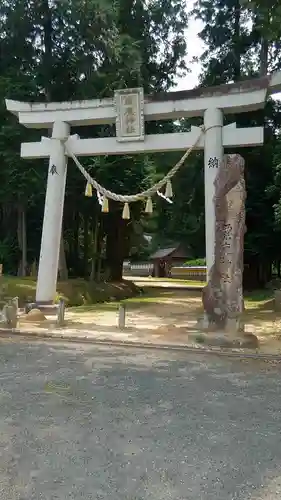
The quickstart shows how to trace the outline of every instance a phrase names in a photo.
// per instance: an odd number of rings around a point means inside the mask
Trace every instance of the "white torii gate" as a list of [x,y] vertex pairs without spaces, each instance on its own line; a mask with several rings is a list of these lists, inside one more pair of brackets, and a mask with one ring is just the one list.
[[[68,102],[31,104],[6,99],[6,108],[18,117],[20,123],[27,127],[52,129],[52,138],[42,137],[41,142],[23,143],[21,147],[21,158],[49,158],[49,166],[36,295],[36,302],[43,305],[53,303],[56,291],[58,265],[67,169],[67,151],[77,156],[98,155],[116,155],[162,151],[186,150],[195,143],[200,131],[200,127],[191,127],[191,132],[150,135],[145,135],[145,121],[185,118],[199,116],[204,116],[205,133],[197,144],[197,149],[204,149],[205,214],[206,226],[206,258],[208,275],[214,261],[215,228],[214,193],[214,182],[218,167],[223,158],[224,147],[247,147],[263,144],[263,127],[237,128],[235,123],[223,127],[223,113],[232,114],[256,110],[263,107],[268,93],[281,91],[281,71],[267,77],[209,88],[200,88],[189,91],[173,92],[145,97],[141,88],[116,91],[113,99],[92,100]],[[70,136],[71,126],[110,124],[116,123],[116,137],[91,139],[81,139],[76,135]]]

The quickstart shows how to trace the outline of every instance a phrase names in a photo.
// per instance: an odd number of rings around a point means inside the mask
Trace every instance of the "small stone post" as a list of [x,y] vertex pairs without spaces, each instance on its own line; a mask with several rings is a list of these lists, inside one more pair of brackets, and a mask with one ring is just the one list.
[[124,303],[121,303],[119,307],[118,324],[119,329],[123,329],[125,328],[126,314],[126,308]]
[[[3,271],[3,266],[4,265],[0,264],[0,303],[3,301],[4,297],[4,292],[2,271]],[[1,318],[1,313],[0,316]]]
[[18,298],[16,297],[3,307],[2,316],[3,320],[3,326],[7,328],[13,329],[17,328],[18,320]]
[[57,318],[57,322],[58,326],[62,326],[64,325],[65,309],[65,301],[61,298],[60,297],[58,308]]

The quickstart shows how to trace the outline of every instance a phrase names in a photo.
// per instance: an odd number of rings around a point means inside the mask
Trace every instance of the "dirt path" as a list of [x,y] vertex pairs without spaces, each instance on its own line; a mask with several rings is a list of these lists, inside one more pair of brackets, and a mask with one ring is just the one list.
[[[201,297],[201,292],[196,290],[191,291],[181,290],[171,292],[163,290],[155,295],[144,296],[144,297],[127,302],[126,325],[132,328],[150,330],[152,331],[161,328],[174,326],[195,331],[198,317],[203,313]],[[273,311],[273,300],[250,300],[245,303],[246,308],[243,319],[244,319],[246,331],[257,334],[260,336],[281,336],[281,314]],[[110,305],[111,310],[107,310],[107,306],[93,306],[87,309],[82,313],[82,309],[70,310],[67,315],[69,321],[80,322],[89,326],[93,323],[97,326],[116,326],[118,314],[117,307]]]
[[[105,338],[152,342],[161,342],[185,344],[192,342],[202,343],[202,333],[197,326],[197,320],[203,314],[201,295],[199,291],[176,290],[170,291],[163,288],[161,291],[152,290],[143,296],[126,301],[126,330],[118,330],[118,311],[119,305],[115,303],[101,304],[71,308],[66,312],[66,325],[62,329],[58,329],[53,319],[32,325],[41,333],[57,330],[65,335],[75,335],[79,337],[84,335]],[[273,304],[271,300],[251,297],[246,302],[246,309],[244,315],[245,331],[258,337],[260,345],[276,352],[281,352],[281,314],[273,311]],[[30,332],[31,324],[20,320],[20,330]]]

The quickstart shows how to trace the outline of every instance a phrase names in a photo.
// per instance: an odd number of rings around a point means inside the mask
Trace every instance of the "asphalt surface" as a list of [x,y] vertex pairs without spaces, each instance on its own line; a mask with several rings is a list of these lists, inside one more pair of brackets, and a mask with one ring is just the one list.
[[281,428],[280,414],[281,404],[280,365],[253,360],[242,361],[216,357],[153,350],[102,348],[90,345],[47,343],[0,342],[0,499],[11,500],[92,499],[103,500],[233,500],[281,500]]

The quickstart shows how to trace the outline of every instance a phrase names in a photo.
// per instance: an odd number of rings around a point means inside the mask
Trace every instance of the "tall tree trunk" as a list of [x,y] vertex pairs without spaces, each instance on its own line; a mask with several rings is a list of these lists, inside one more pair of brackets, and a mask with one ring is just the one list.
[[106,215],[106,233],[107,237],[106,246],[106,258],[109,274],[108,280],[114,282],[122,281],[123,273],[123,263],[128,253],[129,245],[129,226],[128,221],[122,219],[120,211],[113,211]]
[[96,279],[97,271],[98,252],[99,232],[99,216],[97,215],[95,219],[95,224],[93,241],[94,245],[93,253],[91,263],[91,269],[90,280],[93,281]]
[[234,29],[233,44],[234,66],[233,70],[234,76],[234,81],[238,81],[241,77],[241,46],[240,27],[241,9],[240,0],[235,0],[234,11]]
[[47,102],[50,102],[52,98],[52,83],[53,61],[53,56],[52,25],[52,14],[49,3],[49,0],[41,0],[41,8],[44,44],[44,54],[42,60],[42,72],[44,76],[45,97]]
[[18,243],[21,253],[21,258],[18,270],[18,275],[24,277],[27,275],[27,246],[26,223],[26,213],[25,208],[20,202],[18,205],[18,226],[17,230],[18,236]]
[[267,75],[268,69],[269,47],[269,41],[268,37],[270,30],[271,21],[270,16],[270,12],[268,8],[266,19],[263,20],[263,23],[265,30],[261,31],[261,37],[260,44],[261,42],[260,55],[260,75],[261,77]]
[[[262,34],[261,40],[260,59],[260,76],[266,76],[268,71],[269,44],[266,34]],[[260,264],[260,282],[263,286],[271,279],[272,275],[272,262],[268,261],[264,262],[264,259]],[[265,109],[261,109],[262,119],[262,126],[265,127],[266,123],[265,124],[266,117],[265,113]],[[266,133],[263,146],[265,157],[266,155],[266,141],[271,140]],[[271,25],[270,24],[270,18],[268,12],[267,21],[267,26]]]
[[26,212],[25,207],[23,207],[22,214],[22,275],[24,278],[27,274],[27,240],[26,221]]
[[[262,287],[271,279],[272,269],[272,264],[271,259],[268,263],[261,259],[261,256],[256,256],[254,259],[251,255],[247,263],[248,265],[244,272],[244,286],[246,289],[250,289]],[[269,45],[268,40],[264,34],[260,32],[260,64],[259,73],[261,77],[266,76],[268,69],[268,63]],[[265,127],[265,110],[263,109],[259,111],[257,125]],[[269,139],[268,134],[269,130],[265,130],[265,139],[262,148],[264,157],[266,157],[266,143]],[[268,17],[268,23],[270,23],[270,19]]]
[[260,60],[260,76],[264,76],[267,74],[268,68],[268,58],[269,44],[267,39],[265,38],[264,37],[261,41]]
[[65,252],[65,248],[63,234],[63,229],[62,227],[62,232],[60,244],[59,261],[59,278],[63,281],[67,281],[68,279],[68,270],[67,265]]
[[96,281],[99,283],[101,280],[102,262],[102,258],[100,253],[99,252],[97,259],[97,266],[96,277]]
[[73,248],[72,263],[74,272],[76,276],[80,276],[80,265],[79,244],[79,230],[80,222],[79,213],[76,209],[74,214],[73,229]]
[[89,252],[89,219],[88,214],[84,214],[84,229],[83,233],[84,247],[84,256],[83,254],[84,260],[84,277],[87,278],[88,278],[88,272]]
[[103,258],[105,253],[106,247],[106,238],[104,233],[104,229],[103,220],[101,217],[99,225],[99,230],[97,242],[97,264],[96,281],[99,282],[101,281],[102,266]]

